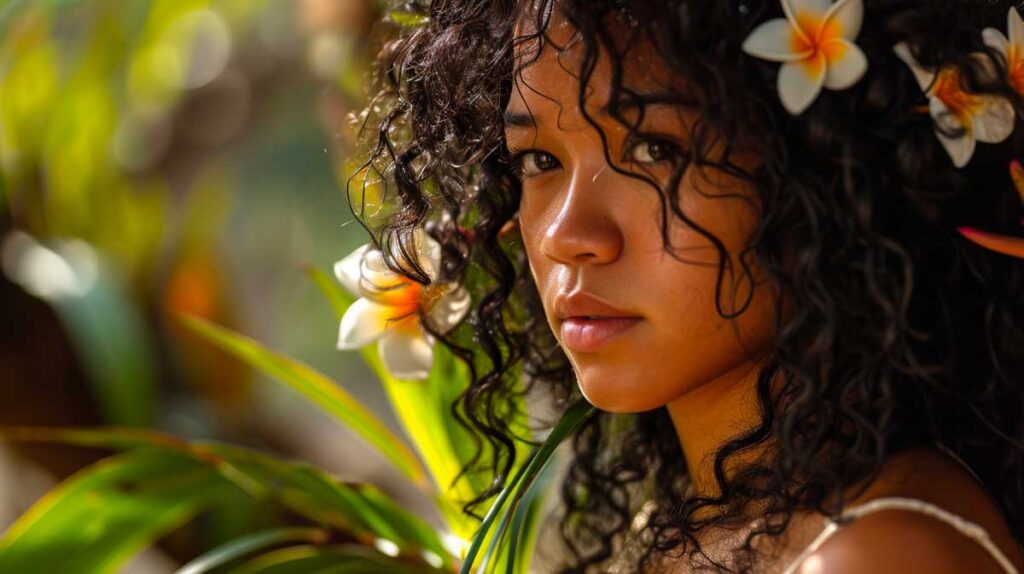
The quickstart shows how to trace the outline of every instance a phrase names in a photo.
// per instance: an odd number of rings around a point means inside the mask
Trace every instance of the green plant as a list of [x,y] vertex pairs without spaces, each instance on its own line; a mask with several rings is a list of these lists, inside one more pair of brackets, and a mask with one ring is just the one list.
[[[389,431],[377,417],[333,381],[303,363],[270,350],[251,339],[197,317],[182,316],[183,323],[196,334],[294,390],[351,429],[437,504],[448,533],[439,533],[370,484],[346,484],[306,463],[284,460],[241,447],[210,441],[188,442],[163,433],[127,428],[75,429],[8,429],[1,432],[6,440],[60,442],[122,451],[68,478],[19,519],[0,540],[0,572],[111,573],[141,549],[202,512],[235,504],[266,505],[283,510],[281,524],[222,543],[183,567],[180,573],[229,572],[239,574],[309,572],[461,572],[528,572],[549,473],[544,471],[559,445],[594,411],[584,400],[571,406],[541,444],[519,458],[515,472],[480,523],[461,512],[461,502],[480,494],[490,481],[476,474],[457,475],[471,455],[470,436],[449,417],[450,400],[469,382],[467,370],[441,346],[436,347],[433,370],[424,382],[393,379],[372,349],[364,349],[363,357],[382,382],[410,443]],[[354,300],[321,271],[308,269],[340,318]]]
[[[145,314],[164,246],[171,243],[182,267],[194,253],[215,268],[220,262],[210,253],[221,231],[238,175],[218,162],[194,181],[183,203],[159,168],[157,142],[148,132],[173,121],[189,91],[184,82],[194,43],[188,32],[215,17],[242,40],[255,28],[269,1],[158,0],[106,3],[86,0],[0,1],[0,211],[0,237],[11,227],[21,253],[68,264],[72,277],[89,286],[63,298],[34,293],[52,306],[82,359],[104,421],[113,426],[99,429],[0,428],[2,440],[28,442],[58,442],[116,451],[114,455],[71,476],[42,499],[0,537],[0,572],[62,574],[113,572],[141,550],[185,524],[213,516],[261,516],[240,536],[221,541],[183,567],[181,573],[392,572],[527,571],[550,473],[543,471],[556,446],[590,410],[581,402],[539,447],[521,443],[513,473],[482,525],[462,512],[462,504],[486,490],[497,477],[459,473],[473,455],[473,438],[450,416],[449,407],[469,382],[468,369],[443,347],[434,348],[434,366],[425,381],[400,380],[388,374],[374,348],[365,349],[361,356],[379,378],[402,429],[396,434],[331,378],[302,363],[198,316],[181,315],[181,323],[202,339],[294,390],[357,434],[437,506],[445,527],[441,534],[370,484],[347,484],[310,465],[212,441],[190,441],[144,429],[156,419],[157,341]],[[328,275],[314,268],[307,270],[340,318],[354,301]],[[361,68],[354,65],[338,83],[360,95]],[[422,17],[395,12],[388,19],[403,28],[423,25]],[[510,423],[527,430],[525,418]],[[83,252],[87,265],[75,266]],[[525,413],[519,403],[510,412]]]

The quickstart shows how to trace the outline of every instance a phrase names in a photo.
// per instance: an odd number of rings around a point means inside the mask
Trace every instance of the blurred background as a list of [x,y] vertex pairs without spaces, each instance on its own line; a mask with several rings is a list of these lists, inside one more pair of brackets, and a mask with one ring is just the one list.
[[[175,315],[185,311],[238,330],[333,377],[382,417],[388,417],[387,401],[357,354],[335,351],[337,320],[305,271],[309,265],[329,272],[333,263],[366,241],[363,230],[353,219],[343,192],[354,138],[349,114],[362,108],[380,7],[369,0],[0,0],[0,426],[124,426],[154,428],[187,438],[215,438],[309,461],[345,479],[371,482],[429,519],[432,506],[404,488],[378,456],[294,393],[270,383],[181,327]],[[0,446],[0,532],[57,482],[106,453],[71,447],[10,444]],[[124,573],[170,573],[186,558],[270,519],[241,501],[234,509],[200,517],[130,563]]]

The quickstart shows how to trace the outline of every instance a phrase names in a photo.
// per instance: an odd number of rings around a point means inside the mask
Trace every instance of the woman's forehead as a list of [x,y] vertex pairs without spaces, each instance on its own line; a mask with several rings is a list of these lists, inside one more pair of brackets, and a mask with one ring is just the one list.
[[515,34],[515,62],[512,94],[508,108],[513,111],[524,112],[549,105],[574,106],[578,105],[580,85],[588,50],[596,50],[597,59],[587,78],[586,97],[587,105],[601,108],[607,105],[611,98],[616,67],[621,75],[621,92],[639,95],[681,93],[685,85],[684,79],[672,70],[658,53],[652,42],[620,19],[609,17],[602,21],[614,43],[611,47],[599,44],[589,48],[579,31],[559,9],[552,12],[541,33],[531,32],[539,26],[536,18],[521,18]]

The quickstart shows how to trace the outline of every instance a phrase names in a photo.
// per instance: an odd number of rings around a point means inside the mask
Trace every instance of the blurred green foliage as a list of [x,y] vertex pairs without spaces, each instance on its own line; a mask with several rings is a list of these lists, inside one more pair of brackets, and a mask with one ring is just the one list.
[[[363,354],[385,385],[403,388],[391,396],[412,444],[431,472],[432,484],[420,481],[419,463],[408,457],[404,441],[383,431],[383,424],[361,405],[308,366],[269,351],[256,342],[199,319],[185,317],[186,323],[213,343],[275,377],[354,429],[434,499],[446,520],[445,536],[436,532],[416,516],[368,484],[345,484],[308,465],[290,462],[226,444],[184,441],[155,432],[129,430],[13,429],[3,438],[19,441],[54,441],[127,450],[125,455],[105,460],[65,482],[27,512],[0,540],[0,571],[24,571],[31,564],[47,563],[50,571],[70,574],[112,572],[141,547],[200,510],[222,503],[228,484],[251,496],[251,504],[266,503],[286,507],[308,523],[302,530],[282,530],[285,526],[232,539],[190,562],[182,571],[196,574],[229,564],[235,568],[224,572],[261,572],[270,555],[260,552],[273,545],[315,542],[317,565],[332,572],[358,566],[360,572],[498,572],[527,574],[531,563],[546,486],[545,470],[559,444],[579,427],[594,410],[583,400],[571,407],[539,447],[520,459],[514,478],[507,482],[480,525],[461,513],[458,502],[479,494],[486,483],[471,473],[451,482],[464,460],[459,460],[455,443],[466,438],[448,433],[452,426],[430,412],[446,408],[444,401],[421,402],[432,395],[444,396],[439,387],[461,387],[469,382],[465,375],[452,372],[452,360],[442,352],[428,382],[394,380],[371,352]],[[271,560],[274,571],[309,572],[311,555],[301,553]],[[53,560],[71,549],[75,559]]]
[[260,0],[15,1],[0,3],[0,237],[5,277],[52,305],[72,343],[104,422],[151,426],[164,416],[156,402],[184,384],[223,409],[238,409],[248,394],[245,372],[231,363],[212,363],[168,325],[166,310],[187,312],[226,323],[261,323],[287,350],[315,350],[322,361],[330,356],[330,346],[318,345],[329,316],[295,292],[308,289],[300,273],[279,273],[304,260],[326,265],[355,238],[356,227],[341,230],[348,219],[327,149],[343,155],[347,147],[323,125],[331,121],[313,114],[323,80],[302,71],[308,58],[337,71],[328,81],[338,117],[361,104],[359,96],[338,87],[362,76],[364,67],[350,49],[307,54],[306,39],[352,37],[362,34],[361,23],[329,22],[323,30],[304,31],[302,20],[318,1]]
[[[576,404],[538,447],[520,443],[512,478],[483,522],[463,514],[462,504],[488,489],[497,477],[460,471],[474,456],[474,439],[451,417],[451,404],[468,384],[468,369],[445,349],[436,347],[434,368],[427,381],[399,381],[387,373],[373,347],[348,360],[333,349],[335,326],[352,300],[323,269],[349,251],[360,235],[339,185],[351,173],[353,142],[344,118],[362,106],[369,23],[381,14],[370,0],[48,0],[0,2],[0,258],[3,278],[49,306],[53,314],[32,316],[32,321],[56,320],[71,344],[82,378],[58,383],[89,386],[101,428],[72,428],[63,420],[0,419],[0,436],[17,445],[63,443],[119,452],[67,477],[0,537],[0,572],[113,573],[141,550],[193,527],[201,540],[178,549],[183,574],[326,572],[529,572],[555,449],[592,411]],[[431,515],[419,515],[377,484],[345,480],[260,444],[243,447],[216,436],[248,437],[245,418],[255,403],[248,372],[280,382],[290,398],[301,397],[345,429],[431,504]],[[13,380],[0,380],[0,396],[36,381],[31,364]],[[509,408],[510,426],[527,432],[526,407],[521,396]],[[385,19],[395,26],[416,27],[427,21],[422,16],[394,11]],[[21,407],[7,400],[7,415]]]

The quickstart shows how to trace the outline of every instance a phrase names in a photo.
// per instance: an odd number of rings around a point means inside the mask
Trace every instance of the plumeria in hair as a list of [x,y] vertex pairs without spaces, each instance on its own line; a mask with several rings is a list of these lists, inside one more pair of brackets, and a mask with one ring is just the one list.
[[985,28],[982,33],[985,44],[1001,53],[1004,57],[1007,65],[1008,81],[1018,93],[1024,94],[1024,22],[1016,8],[1011,6],[1008,11],[1007,18],[1007,31],[1006,35],[994,28]]
[[[1005,35],[997,29],[985,28],[982,33],[984,43],[1001,54],[1005,60],[1007,75],[1007,82],[1019,93],[1024,94],[1024,21],[1015,7],[1009,7],[1007,17],[1007,31]],[[1024,238],[993,233],[967,227],[961,227],[957,230],[971,241],[992,251],[1024,259]],[[1010,178],[1024,206],[1024,166],[1017,160],[1013,160],[1009,166]]]
[[867,59],[859,47],[853,42],[860,30],[863,17],[863,0],[839,0],[834,3],[830,0],[780,0],[786,18],[771,19],[755,28],[743,43],[742,48],[746,53],[766,60],[783,63],[778,75],[777,86],[781,102],[787,111],[794,115],[800,114],[812,104],[822,89],[840,90],[848,88],[860,80],[867,70]]
[[[446,333],[467,315],[471,301],[468,291],[458,284],[438,281],[441,262],[441,246],[420,229],[412,235],[416,264],[432,281],[423,285],[388,268],[382,251],[369,245],[362,246],[334,266],[336,277],[347,290],[360,297],[346,312],[341,321],[337,346],[340,350],[354,350],[376,342],[383,365],[395,378],[411,380],[427,378],[432,367],[434,338],[425,330],[422,323],[425,318],[436,332]],[[398,255],[399,267],[411,269],[415,266]]]
[[[936,70],[925,69],[914,59],[909,46],[903,41],[894,47],[895,54],[910,67],[921,89],[928,97],[929,112],[935,124],[935,133],[957,168],[963,167],[970,161],[976,147],[976,142],[997,143],[1004,141],[1013,132],[1015,113],[1012,105],[1004,96],[970,93],[964,90],[960,70],[954,65],[943,66]],[[984,53],[971,54],[981,70],[991,72],[991,61]]]
[[[863,0],[780,0],[785,17],[773,19],[761,24],[751,32],[742,45],[744,52],[763,59],[783,63],[777,78],[777,89],[783,107],[793,115],[799,115],[812,104],[822,89],[842,90],[854,85],[866,72],[868,65],[865,55],[853,41],[859,33],[863,18]],[[909,66],[921,89],[928,98],[928,109],[935,125],[935,133],[957,168],[967,165],[973,155],[977,142],[998,143],[1008,138],[1014,129],[1015,111],[1011,102],[1003,96],[971,93],[964,89],[959,68],[953,65],[942,66],[935,70],[926,69],[918,63],[904,41],[894,46],[895,54]],[[1001,53],[1006,63],[1008,84],[1024,96],[1024,20],[1016,9],[1012,7],[1008,10],[1006,35],[991,27],[982,31],[984,44]],[[1024,238],[999,235],[962,226],[958,231],[971,241],[991,250],[1024,259]],[[1015,160],[1010,167],[1011,179],[1024,202],[1024,167]],[[993,73],[991,61],[984,53],[971,54],[982,73]]]

